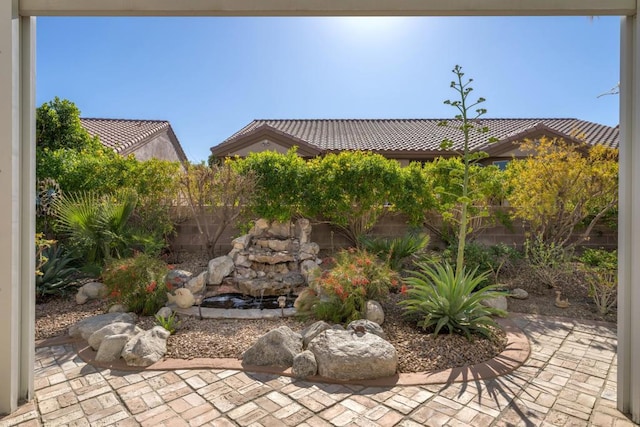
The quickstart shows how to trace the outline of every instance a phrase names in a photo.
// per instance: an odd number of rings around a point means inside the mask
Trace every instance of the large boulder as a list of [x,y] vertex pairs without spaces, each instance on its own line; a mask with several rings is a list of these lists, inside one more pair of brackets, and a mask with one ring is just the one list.
[[69,336],[76,338],[81,338],[87,341],[93,333],[105,326],[112,323],[121,322],[135,324],[136,322],[136,315],[132,313],[121,313],[115,312],[111,313],[103,314],[87,318],[81,320],[69,328]]
[[302,338],[300,334],[296,333],[286,326],[281,326],[270,331],[258,339],[255,344],[245,351],[242,356],[242,365],[291,367],[295,356],[302,351]]
[[374,334],[385,340],[387,339],[386,335],[384,331],[378,323],[365,319],[360,319],[351,322],[348,324],[346,330],[350,330],[354,331],[359,334],[363,333],[367,333]]
[[150,330],[142,332],[132,338],[127,342],[122,350],[121,355],[129,366],[137,366],[146,367],[158,361],[163,357],[167,350],[166,341],[170,334],[167,330],[160,326],[156,326]]
[[77,305],[81,305],[85,303],[90,300],[102,299],[107,296],[108,292],[108,288],[104,284],[97,282],[89,282],[79,288],[75,297]]
[[208,284],[215,285],[220,285],[225,277],[231,274],[234,269],[234,265],[233,258],[225,255],[214,259],[210,260],[208,264]]
[[371,379],[392,376],[396,373],[398,358],[395,348],[388,342],[374,334],[366,333],[359,334],[354,331],[343,331],[331,329],[323,332],[310,342],[309,349],[314,355],[318,365],[318,374],[324,377],[340,380],[346,380]]
[[487,298],[480,301],[481,304],[487,307],[507,311],[508,307],[508,302],[506,296],[501,295],[491,298]]
[[324,321],[318,321],[305,328],[302,332],[301,330],[301,334],[303,341],[303,348],[307,348],[309,343],[317,336],[322,332],[326,330],[333,328],[331,325]]
[[197,294],[203,292],[206,286],[207,279],[208,275],[208,271],[203,271],[198,275],[192,278],[186,283],[184,287],[189,290],[193,294]]
[[143,331],[142,329],[131,323],[121,322],[115,322],[104,326],[96,331],[88,338],[88,342],[91,347],[92,348],[97,351],[100,347],[103,340],[108,336],[115,335],[125,334],[132,337]]
[[379,325],[383,325],[385,317],[384,312],[381,304],[378,301],[371,300],[366,301],[364,314],[364,318]]
[[294,356],[292,367],[292,372],[295,378],[307,378],[316,375],[317,371],[317,363],[315,357],[311,351],[306,350]]
[[99,362],[112,362],[118,360],[121,356],[122,350],[131,337],[127,334],[118,334],[116,335],[111,335],[104,338],[101,343],[96,355],[95,360]]

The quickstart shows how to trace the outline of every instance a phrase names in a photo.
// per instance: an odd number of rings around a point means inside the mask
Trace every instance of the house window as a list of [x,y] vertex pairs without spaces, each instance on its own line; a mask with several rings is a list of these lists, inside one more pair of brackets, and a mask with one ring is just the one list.
[[493,161],[492,164],[496,166],[502,171],[503,171],[506,169],[507,165],[509,162],[509,160],[502,160],[498,161]]

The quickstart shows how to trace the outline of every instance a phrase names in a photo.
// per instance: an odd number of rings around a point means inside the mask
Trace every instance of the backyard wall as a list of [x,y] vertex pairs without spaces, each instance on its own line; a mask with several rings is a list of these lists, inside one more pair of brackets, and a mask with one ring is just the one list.
[[[199,233],[197,222],[192,218],[186,218],[176,226],[176,233],[171,242],[172,251],[198,252],[204,250],[206,246],[203,236]],[[503,243],[514,246],[520,247],[525,239],[525,228],[520,221],[515,221],[509,229],[503,225],[497,225],[482,231],[474,240],[489,245]],[[349,241],[341,235],[339,230],[327,224],[314,224],[311,236],[312,241],[318,243],[322,251],[326,253],[331,253],[341,248],[350,247]],[[398,214],[390,214],[383,217],[373,230],[371,234],[378,236],[395,237],[403,235],[408,229],[406,217]],[[583,243],[583,246],[599,248],[617,249],[617,231],[602,227],[596,227],[593,231],[589,240]],[[240,234],[237,229],[229,228],[223,234],[217,243],[215,249],[215,256],[228,253],[231,249],[231,241]],[[444,247],[442,242],[425,228],[425,232],[429,233],[432,237],[430,246],[437,246]],[[438,223],[434,223],[433,227],[438,227]]]

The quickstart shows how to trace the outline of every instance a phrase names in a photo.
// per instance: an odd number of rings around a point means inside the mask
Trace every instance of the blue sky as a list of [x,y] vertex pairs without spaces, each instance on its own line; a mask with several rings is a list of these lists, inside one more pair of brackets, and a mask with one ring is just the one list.
[[76,102],[84,117],[94,117],[169,120],[191,161],[205,160],[211,148],[254,119],[317,118],[450,118],[456,112],[442,101],[456,96],[449,87],[452,67],[458,63],[473,80],[474,94],[486,98],[487,117],[573,117],[616,126],[619,114],[618,96],[596,97],[619,82],[619,18],[611,17],[464,18],[37,18],[37,106],[57,96]]

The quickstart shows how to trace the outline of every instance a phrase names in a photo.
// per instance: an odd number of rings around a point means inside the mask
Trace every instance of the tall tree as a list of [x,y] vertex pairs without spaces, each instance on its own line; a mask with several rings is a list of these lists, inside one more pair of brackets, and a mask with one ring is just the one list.
[[36,146],[40,149],[56,150],[62,148],[78,150],[85,148],[90,145],[100,144],[97,137],[91,137],[89,133],[82,127],[80,120],[80,111],[74,103],[68,100],[55,97],[53,100],[43,104],[36,111]]

